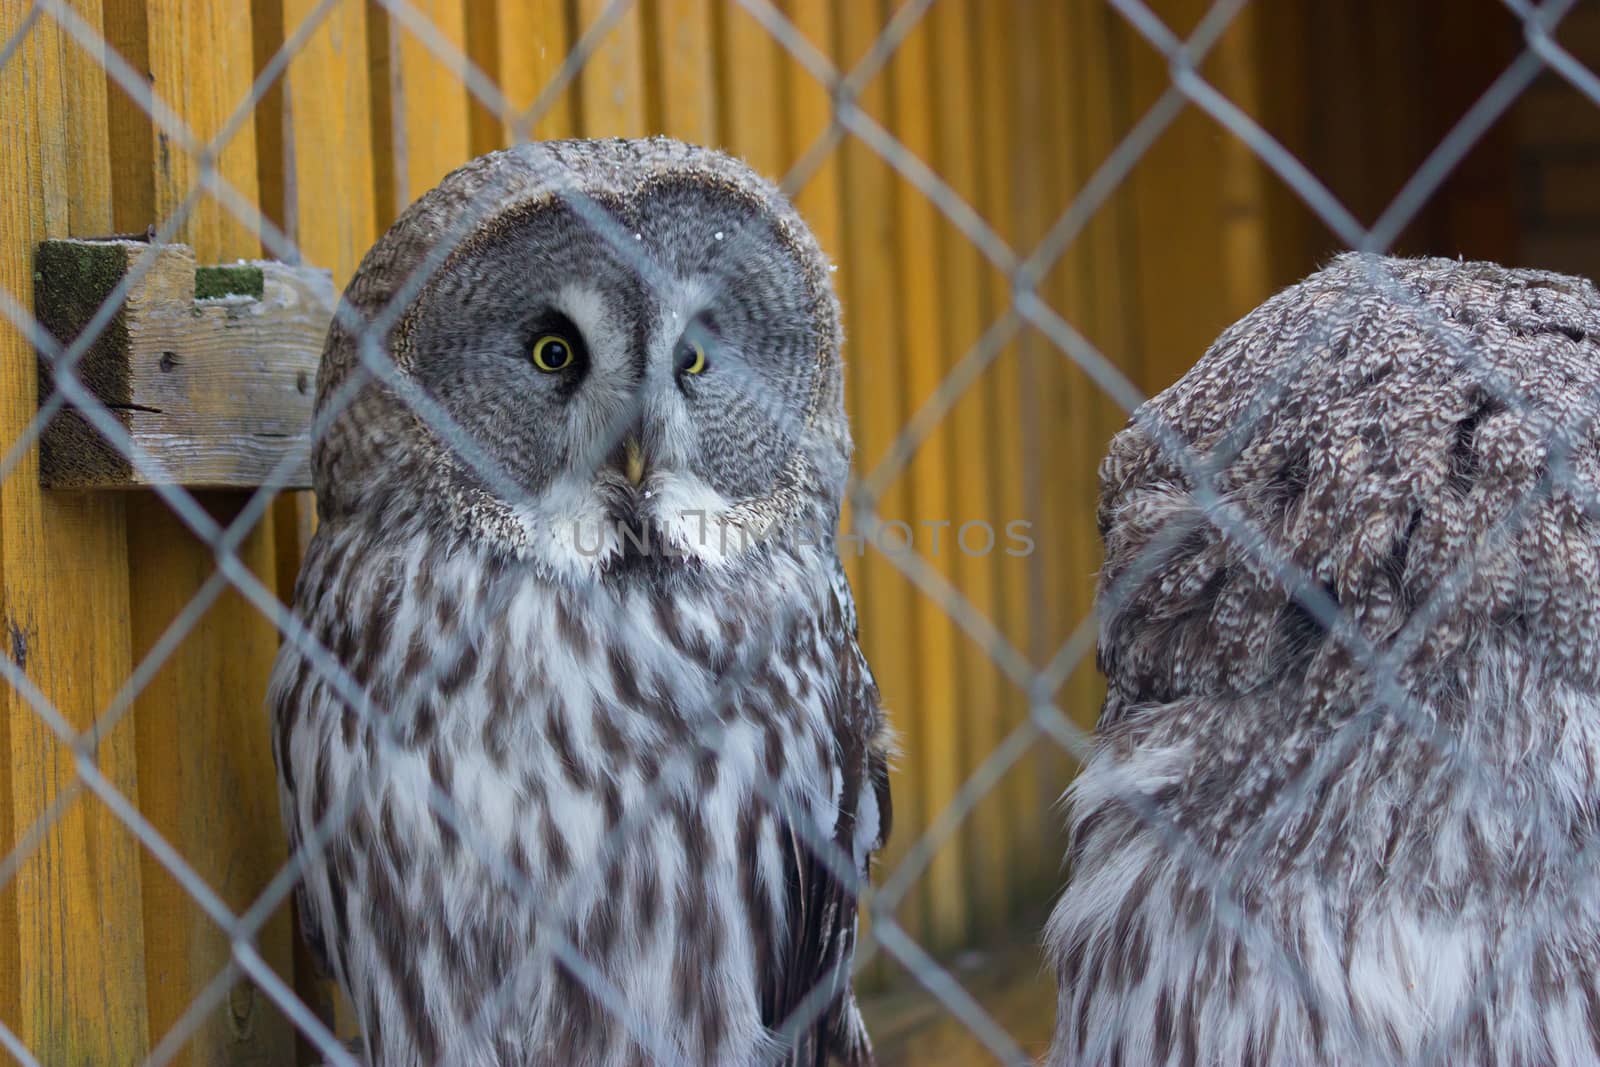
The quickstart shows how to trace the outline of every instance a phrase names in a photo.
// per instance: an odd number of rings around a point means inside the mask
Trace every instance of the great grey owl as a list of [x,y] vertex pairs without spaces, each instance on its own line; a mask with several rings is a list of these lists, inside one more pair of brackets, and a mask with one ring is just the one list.
[[[849,983],[858,890],[889,826],[884,719],[856,637],[855,609],[833,543],[851,452],[842,398],[840,315],[826,260],[800,218],[771,185],[728,156],[664,139],[548,142],[491,154],[461,167],[409,208],[364,258],[328,336],[316,393],[321,430],[312,459],[320,522],[297,582],[294,613],[343,668],[342,678],[290,634],[269,693],[284,819],[306,869],[299,900],[304,934],[351,997],[372,1067],[687,1064],[871,1064],[872,1056]],[[371,360],[362,355],[361,322],[374,322]]]
[[1400,260],[1349,255],[1273,298],[1225,332],[1187,376],[1148,403],[1113,441],[1101,469],[1100,663],[1108,683],[1092,759],[1070,790],[1070,880],[1045,933],[1060,984],[1052,1065],[1571,1065],[1600,1063],[1600,425],[1600,296],[1587,280],[1445,259]]

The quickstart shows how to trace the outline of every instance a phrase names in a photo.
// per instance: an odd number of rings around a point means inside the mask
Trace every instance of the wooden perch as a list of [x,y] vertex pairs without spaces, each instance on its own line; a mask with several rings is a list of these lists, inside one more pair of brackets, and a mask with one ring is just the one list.
[[[48,425],[41,440],[40,477],[45,487],[134,489],[155,484],[239,488],[261,486],[287,455],[299,455],[280,483],[293,490],[311,486],[306,454],[318,362],[336,301],[329,271],[265,261],[198,268],[191,248],[123,240],[42,242],[36,251],[36,308],[41,324],[65,346],[74,340],[143,253],[154,250],[154,263],[130,288],[126,301],[77,366],[79,380],[114,413],[149,459],[151,470],[139,470],[74,408],[64,408]],[[40,403],[55,391],[51,362],[40,356]]]

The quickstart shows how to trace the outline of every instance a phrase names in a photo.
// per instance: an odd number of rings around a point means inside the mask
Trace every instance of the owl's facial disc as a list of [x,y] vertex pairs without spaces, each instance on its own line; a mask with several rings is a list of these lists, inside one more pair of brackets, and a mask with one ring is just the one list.
[[[634,237],[620,248],[571,208],[557,201],[503,222],[459,254],[450,272],[421,299],[409,332],[410,372],[518,491],[484,490],[524,533],[525,549],[564,573],[604,573],[629,551],[629,526],[653,548],[714,565],[735,557],[783,515],[780,497],[804,450],[813,448],[810,411],[831,330],[821,329],[814,287],[792,244],[760,205],[726,190],[668,178],[648,185],[634,200],[605,205],[621,231]],[[454,447],[460,469],[474,466],[464,449]]]

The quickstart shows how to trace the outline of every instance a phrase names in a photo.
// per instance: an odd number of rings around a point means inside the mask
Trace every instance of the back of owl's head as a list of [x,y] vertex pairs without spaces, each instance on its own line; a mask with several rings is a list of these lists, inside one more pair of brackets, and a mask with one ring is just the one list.
[[[1487,641],[1511,640],[1539,647],[1547,670],[1587,689],[1600,683],[1600,509],[1600,296],[1588,280],[1444,259],[1397,259],[1348,255],[1269,300],[1226,331],[1183,379],[1148,402],[1112,443],[1101,472],[1100,525],[1107,553],[1099,593],[1103,613],[1101,659],[1116,701],[1160,700],[1292,686],[1313,702],[1352,699],[1370,676],[1371,653],[1397,655],[1401,683],[1416,697],[1450,682]],[[1348,618],[1357,634],[1331,638],[1325,622]]]

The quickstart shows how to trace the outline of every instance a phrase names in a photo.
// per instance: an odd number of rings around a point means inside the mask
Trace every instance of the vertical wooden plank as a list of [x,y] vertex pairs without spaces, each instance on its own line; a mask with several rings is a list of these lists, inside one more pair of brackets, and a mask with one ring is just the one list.
[[386,10],[377,0],[365,0],[368,59],[370,139],[372,148],[375,212],[379,227],[387,227],[405,206],[405,201],[397,202],[400,182],[396,168],[404,162],[402,124],[397,119],[397,109],[403,109],[404,102],[397,51],[399,29],[391,23]]
[[[1138,223],[1127,246],[1137,265],[1137,301],[1142,308],[1163,311],[1140,315],[1142,380],[1138,383],[1148,394],[1163,389],[1188,369],[1223,328],[1253,306],[1231,280],[1240,260],[1228,243],[1229,221],[1222,206],[1237,207],[1228,187],[1238,183],[1252,164],[1234,139],[1209,116],[1191,107],[1179,116],[1140,161],[1128,182]],[[1167,60],[1122,23],[1129,99],[1134,114],[1142,114],[1171,83]],[[1205,70],[1230,95],[1249,89],[1235,77],[1246,52],[1226,39]],[[1189,34],[1209,5],[1202,0],[1162,0],[1154,8],[1175,33]],[[1348,189],[1342,171],[1358,172],[1371,166],[1368,144],[1362,144],[1325,173],[1311,158],[1312,169]],[[1322,48],[1334,48],[1344,32],[1371,28],[1365,21],[1330,15]],[[1348,99],[1322,121],[1359,125],[1358,141],[1371,137],[1376,129],[1347,107]],[[1363,86],[1351,84],[1352,94],[1365,93]],[[1239,34],[1242,24],[1236,24],[1228,34]],[[1333,98],[1315,93],[1331,105]],[[1382,110],[1368,117],[1383,118]]]
[[713,38],[713,0],[649,0],[642,9],[644,15],[646,62],[652,107],[649,119],[652,130],[693,143],[709,145],[718,141],[717,66]]
[[[1146,152],[1126,181],[1126,195],[1133,197],[1139,222],[1129,248],[1136,262],[1137,302],[1141,308],[1163,307],[1163,315],[1142,315],[1140,344],[1141,388],[1148,394],[1160,390],[1180,376],[1217,331],[1204,325],[1209,316],[1196,313],[1196,305],[1219,303],[1214,239],[1200,231],[1215,219],[1216,169],[1210,164],[1222,136],[1206,115],[1187,108]],[[1166,60],[1124,22],[1113,25],[1127,62],[1125,81],[1133,114],[1143,114],[1172,82]],[[1162,0],[1158,12],[1176,32],[1187,32],[1202,5],[1198,0]]]
[[[1123,70],[1111,38],[1111,24],[1122,17],[1098,0],[1072,0],[1066,7],[1061,48],[1078,75],[1073,81],[1073,188],[1075,196],[1121,143],[1133,123],[1120,82]],[[1138,221],[1130,197],[1115,194],[1096,211],[1074,243],[1073,264],[1084,287],[1080,326],[1105,357],[1137,383],[1138,376],[1137,323],[1131,260],[1126,245]],[[1098,467],[1112,436],[1123,428],[1130,414],[1087,374],[1074,371],[1071,381],[1082,402],[1072,415],[1078,426],[1077,447],[1083,451],[1075,466],[1078,477],[1071,483],[1070,520],[1080,549],[1071,577],[1071,613],[1065,625],[1074,628],[1092,612],[1096,576],[1103,554],[1096,518],[1099,494]],[[1104,698],[1104,685],[1091,654],[1084,657],[1070,680],[1084,728],[1093,726]],[[1077,773],[1076,760],[1069,760],[1069,773]],[[1059,834],[1059,824],[1047,829]]]
[[[260,710],[277,638],[267,618],[231,590],[211,607],[137,700],[132,713],[146,779],[141,805],[154,824],[236,913],[249,906],[286,859],[276,804],[271,759]],[[172,0],[109,0],[107,21],[115,48],[144,60],[154,90],[202,142],[214,137],[249,93],[254,67],[251,20],[223,0],[183,3]],[[152,1042],[159,1040],[231,958],[228,940],[153,856],[143,856],[146,953]],[[134,661],[142,659],[217,567],[211,551],[153,494],[137,494],[127,501]],[[148,171],[120,171],[115,192],[119,218],[135,231],[164,219],[186,198],[199,179],[199,164],[141,112],[113,114],[112,152],[151,160]],[[201,1021],[181,1062],[212,1064],[290,1061],[292,1028],[243,982]],[[207,196],[178,230],[177,239],[192,244],[201,263],[261,254],[254,227]],[[227,182],[251,205],[257,201],[258,177],[253,120],[247,119],[219,156],[218,169]],[[239,546],[238,556],[270,589],[276,582],[271,523],[259,523]],[[257,938],[262,954],[282,975],[292,975],[291,932],[286,912],[275,917]],[[218,523],[229,524],[247,500],[243,494],[207,493],[198,498]]]
[[[998,510],[993,471],[1010,458],[994,453],[994,428],[982,381],[974,382],[948,415],[947,450],[952,496],[943,549],[953,566],[954,585],[985,620],[998,621],[996,556],[1003,552],[1004,520]],[[932,113],[938,116],[932,164],[963,200],[977,206],[980,197],[974,49],[967,3],[937,4],[927,17],[933,46],[925,52]],[[948,374],[996,317],[983,298],[988,275],[995,273],[965,235],[945,220],[938,228],[939,299],[944,315],[943,373]],[[1010,901],[1009,839],[1010,821],[999,783],[976,807],[961,828],[974,932],[998,933],[1008,916]],[[963,634],[958,637],[957,721],[949,726],[962,752],[959,769],[963,781],[973,775],[1009,732],[1003,707],[1011,689],[984,648]],[[970,543],[962,538],[967,523],[976,523]],[[985,530],[992,530],[995,539],[986,550]]]
[[[1424,49],[1429,61],[1422,71],[1410,64],[1395,64],[1432,91],[1410,90],[1429,106],[1425,116],[1426,130],[1419,147],[1430,152],[1487,88],[1493,78],[1510,65],[1523,44],[1521,28],[1503,5],[1480,3],[1481,11],[1463,12],[1460,5],[1431,0],[1424,7]],[[1520,222],[1512,193],[1517,179],[1515,122],[1501,119],[1486,130],[1430,200],[1424,251],[1502,262],[1512,261],[1518,251]],[[1578,5],[1562,39],[1582,44],[1583,19],[1595,20],[1594,5]],[[1593,204],[1593,180],[1589,180],[1583,202]],[[1591,111],[1596,105],[1590,101],[1582,109]]]
[[[107,105],[111,146],[112,187],[116,192],[112,206],[114,231],[121,233],[138,233],[157,220],[152,176],[158,147],[165,148],[165,142],[157,142],[151,131],[150,120],[142,105],[107,79],[110,84]],[[136,71],[150,71],[148,19],[145,3],[121,2],[103,4],[103,30],[106,41]]]
[[[368,44],[370,59],[377,220],[383,227],[451,170],[471,158],[471,114],[468,104],[469,96],[460,72],[433,51],[430,44],[379,5],[368,0]],[[463,56],[466,51],[465,0],[414,0],[413,7],[432,27],[439,40]]]
[[[840,152],[836,148],[824,157],[802,187],[793,194],[795,204],[815,234],[825,255],[836,261],[846,247]],[[798,62],[790,62],[785,69],[784,99],[788,102],[786,139],[791,157],[797,160],[824,136],[834,116],[829,88]],[[830,5],[809,0],[786,0],[784,11],[799,33],[823,54],[831,53],[835,36],[834,13]],[[865,612],[867,594],[863,557],[851,535],[860,533],[847,495],[840,518],[839,554],[860,613]],[[839,267],[834,265],[836,289],[845,305],[846,408],[853,434],[859,446],[866,406],[851,377],[853,320]],[[900,783],[896,780],[894,801],[903,820],[895,831],[892,850],[880,860],[875,881],[880,882],[893,868],[893,858],[905,848],[910,831]],[[889,969],[881,956],[857,981],[858,992],[882,984]],[[874,657],[869,625],[861,614],[861,633],[873,670],[882,678],[882,667]],[[871,916],[865,907],[859,919],[862,938],[870,936]],[[905,724],[891,717],[891,727],[902,731]],[[859,477],[863,468],[858,460],[852,476]]]
[[[1222,266],[1225,308],[1236,317],[1246,313],[1273,291],[1270,239],[1266,216],[1268,172],[1245,141],[1229,135],[1222,142],[1219,161],[1221,202],[1218,249]],[[1214,61],[1223,74],[1218,87],[1247,112],[1258,116],[1262,110],[1264,89],[1254,58],[1257,52],[1258,9],[1245,7],[1216,46]],[[1201,353],[1194,352],[1191,359],[1198,359]]]
[[[1327,47],[1321,39],[1313,41],[1310,26],[1312,13],[1306,5],[1270,5],[1248,8],[1240,16],[1248,15],[1253,26],[1252,54],[1241,58],[1260,87],[1256,113],[1264,124],[1296,157],[1309,162],[1311,118],[1308,95],[1321,89],[1309,83],[1310,52]],[[1320,239],[1326,230],[1313,220],[1307,206],[1281,181],[1262,171],[1262,192],[1270,259],[1267,288],[1270,292],[1307,275],[1319,255],[1313,235]]]
[[[270,752],[262,723],[261,703],[278,640],[270,623],[240,595],[229,591],[212,606],[134,706],[140,758],[146,769],[143,808],[150,819],[236,914],[249,907],[286,860]],[[145,854],[145,916],[152,1044],[157,1043],[230,959],[228,939],[154,858]],[[143,656],[216,568],[211,552],[153,497],[131,502],[129,530],[136,656]],[[287,1020],[244,981],[206,1015],[176,1064],[291,1063],[294,1037]],[[287,980],[293,980],[292,928],[287,908],[279,910],[255,939],[265,959]],[[275,578],[270,527],[262,523],[240,548],[240,559],[271,588]],[[200,499],[219,524],[231,522],[243,502],[241,494],[210,493]]]
[[[399,62],[398,83],[404,104],[391,102],[404,133],[403,158],[393,159],[395,175],[404,175],[404,183],[396,186],[396,209],[401,210],[439,182],[448,172],[471,158],[469,94],[460,71],[435,52],[421,35],[390,17],[391,33],[399,31],[399,43],[395,53]],[[457,54],[466,54],[465,0],[418,0],[414,6],[445,44]]]
[[[146,1046],[147,1024],[139,847],[102,803],[87,795],[78,799],[42,838],[0,893],[0,1019],[44,1063],[136,1063]],[[44,493],[38,488],[37,449],[30,449],[0,487],[0,595],[3,599],[6,652],[76,730],[86,729],[104,709],[130,671],[127,568],[123,500],[98,494]],[[28,312],[33,307],[33,247],[46,237],[104,234],[112,222],[105,80],[95,53],[84,50],[46,17],[38,20],[0,75],[0,128],[7,151],[0,153],[0,286]],[[0,733],[0,849],[9,852],[76,777],[72,756],[14,688],[4,685]],[[33,415],[37,404],[36,359],[31,343],[7,321],[0,324],[0,437],[8,448]],[[98,767],[124,795],[138,803],[133,727],[125,720],[98,741]],[[20,27],[29,4],[0,0],[0,38]],[[92,26],[101,24],[101,10],[95,0],[78,0],[71,7]]]
[[[583,137],[636,137],[646,134],[647,105],[644,98],[643,51],[640,10],[630,4],[589,58],[578,78],[578,121]],[[575,40],[597,23],[610,5],[608,0],[575,0],[578,16]]]
[[772,35],[742,6],[736,3],[716,5],[716,29],[721,107],[719,111],[722,142],[761,174],[777,180],[787,166],[791,154],[786,144],[782,90],[788,58]]
[[[1028,626],[1030,658],[1041,667],[1051,662],[1082,611],[1073,586],[1076,571],[1088,568],[1072,510],[1086,475],[1094,466],[1077,439],[1087,398],[1081,387],[1082,375],[1052,341],[1030,328],[1021,338],[1019,376],[1023,476],[1023,513],[1032,525],[1033,551],[1028,560]],[[1015,200],[1017,247],[1033,250],[1070,201],[1078,183],[1072,165],[1072,138],[1076,136],[1069,107],[1076,93],[1060,53],[1062,13],[1058,4],[1018,3],[1014,14],[1009,106],[1018,119],[1008,153],[1020,171]],[[1081,326],[1083,314],[1081,251],[1074,247],[1035,287],[1037,296],[1065,318]],[[1028,801],[1036,812],[1048,813],[1076,765],[1072,757],[1052,742],[1033,750],[1038,793]],[[1056,694],[1057,704],[1081,725],[1093,724],[1093,708],[1086,712],[1070,684]],[[1039,829],[1041,850],[1055,856],[1059,821],[1046,818]]]
[[[250,20],[230,5],[185,3],[181,0],[111,0],[106,4],[108,41],[128,56],[135,69],[149,69],[153,88],[203,142],[210,139],[245,98],[252,81],[254,60]],[[200,180],[200,164],[139,111],[125,124],[112,125],[113,151],[129,146],[133,158],[151,158],[153,166],[139,173],[118,174],[116,193],[119,228],[137,232],[168,217]],[[218,199],[206,196],[196,206],[181,230],[181,239],[194,246],[199,262],[215,262],[221,255],[259,255],[260,243],[252,226],[226,209]],[[247,119],[218,157],[217,172],[253,206],[258,190],[253,119]],[[122,31],[142,27],[143,41],[113,35],[113,26]],[[146,212],[148,217],[133,216],[134,211]]]
[[[1051,346],[1050,357],[1055,411],[1046,416],[1054,430],[1054,454],[1073,457],[1063,474],[1053,478],[1046,504],[1052,543],[1060,546],[1050,648],[1052,655],[1092,613],[1095,578],[1103,555],[1096,520],[1099,463],[1111,433],[1123,424],[1127,413],[1067,354]],[[1057,132],[1046,136],[1057,148],[1054,166],[1067,197],[1040,224],[1053,226],[1059,212],[1077,197],[1102,160],[1115,148],[1117,133],[1109,120],[1114,100],[1107,84],[1114,75],[1101,31],[1109,9],[1083,0],[1046,7],[1042,64],[1047,80],[1044,93],[1060,102],[1051,117]],[[1118,276],[1126,227],[1117,225],[1127,201],[1115,198],[1101,206],[1069,247],[1051,276],[1051,300],[1056,309],[1114,364],[1128,366],[1126,290]],[[1058,700],[1082,730],[1093,729],[1104,697],[1104,685],[1090,655],[1075,663]],[[1045,767],[1047,795],[1056,796],[1080,767],[1078,758],[1053,748]],[[1069,56],[1068,63],[1051,63],[1051,55]],[[1048,834],[1060,833],[1057,825],[1045,827]]]
[[[984,119],[979,129],[980,199],[985,217],[1015,247],[1026,247],[1021,238],[1019,191],[1027,178],[1035,146],[1033,136],[1019,121],[1012,87],[1016,56],[1016,6],[1013,0],[975,4],[969,17],[979,46],[974,80],[975,106]],[[1025,471],[1027,461],[1020,405],[1024,391],[1022,341],[1008,344],[986,376],[983,389],[994,429],[992,476],[998,517],[1006,523],[1028,519]],[[1054,872],[1055,861],[1043,862],[1040,830],[1052,810],[1042,803],[1038,753],[1049,742],[1040,742],[1006,778],[1003,796],[1011,827],[1009,867],[1018,883],[1038,874],[1041,864]],[[1030,594],[1034,560],[1010,555],[996,554],[1000,628],[1014,645],[1028,654],[1033,646]],[[986,289],[990,316],[998,315],[1011,299],[1010,280],[993,274]],[[1008,727],[1013,727],[1029,715],[1027,694],[1010,689],[1006,706]],[[1035,540],[1047,533],[1034,529]]]
[[[794,197],[796,206],[813,231],[825,255],[836,262],[843,249],[840,155],[837,149],[828,154]],[[785,97],[789,103],[787,139],[792,157],[798,159],[823,137],[832,122],[832,103],[828,88],[799,63],[789,63],[786,68]],[[787,0],[785,11],[799,32],[824,55],[830,53],[834,36],[833,14],[829,5],[808,0]],[[841,558],[857,600],[861,598],[860,558],[849,543],[841,542]],[[853,433],[857,432],[862,417],[860,396],[847,384],[845,401]],[[850,531],[855,528],[847,499],[841,519],[841,530]],[[851,318],[847,307],[845,314],[846,356],[850,353]],[[835,283],[842,300],[845,295],[835,268]]]
[[[1091,618],[1096,575],[1103,554],[1095,517],[1099,493],[1097,469],[1111,436],[1125,424],[1128,413],[1067,355],[1050,346],[1056,412],[1047,417],[1055,428],[1053,454],[1070,457],[1065,471],[1053,478],[1046,504],[1049,536],[1060,548],[1048,653],[1053,656],[1076,629]],[[1050,116],[1056,132],[1046,136],[1061,149],[1054,165],[1067,196],[1040,224],[1051,225],[1116,148],[1133,123],[1120,83],[1122,63],[1111,28],[1122,17],[1094,0],[1073,0],[1048,10],[1043,24],[1045,93],[1063,102],[1059,113]],[[1051,276],[1050,296],[1053,306],[1111,362],[1137,381],[1139,360],[1131,265],[1125,245],[1137,224],[1130,197],[1120,191],[1098,207],[1069,246]],[[1088,653],[1072,665],[1057,701],[1083,731],[1094,728],[1104,696],[1104,683]],[[1041,804],[1055,798],[1080,768],[1078,757],[1049,744],[1042,767]],[[1062,821],[1047,817],[1041,829],[1046,854],[1059,854],[1066,841]],[[1054,872],[1045,865],[1038,874],[1046,885]],[[1065,63],[1050,63],[1052,54],[1065,58]],[[1063,81],[1063,70],[1076,72]]]
[[[1101,451],[1095,427],[1098,412],[1109,402],[1071,356],[1052,343],[1041,348],[1037,365],[1038,430],[1046,455],[1062,457],[1040,484],[1041,536],[1038,541],[1046,592],[1040,602],[1041,663],[1053,657],[1091,608],[1092,578],[1101,558],[1094,518],[1097,495],[1096,469]],[[1083,136],[1083,77],[1060,58],[1077,44],[1069,30],[1067,3],[1038,5],[1033,32],[1026,36],[1038,53],[1033,66],[1039,80],[1032,89],[1041,101],[1036,134],[1044,144],[1047,187],[1034,204],[1027,242],[1035,246],[1081,189],[1086,176],[1079,149]],[[1041,295],[1072,326],[1093,340],[1097,331],[1092,285],[1096,269],[1088,242],[1081,237],[1071,245],[1041,286]],[[1091,729],[1100,710],[1099,680],[1087,660],[1061,689],[1057,700],[1082,729]],[[1047,746],[1044,766],[1046,795],[1055,796],[1078,768],[1077,760],[1053,746]]]
[[[1077,133],[1074,146],[1075,191],[1082,188],[1120,145],[1138,116],[1131,114],[1122,80],[1124,67],[1112,29],[1123,17],[1099,0],[1071,0],[1066,9],[1064,52],[1080,76],[1075,79],[1074,122]],[[1130,196],[1114,194],[1092,215],[1076,242],[1086,299],[1084,324],[1101,353],[1137,382],[1138,365],[1136,343],[1139,312],[1133,301],[1132,262],[1126,245],[1138,222]],[[1096,468],[1111,435],[1122,428],[1130,415],[1094,383],[1085,380],[1093,395],[1094,452],[1085,459]],[[1098,547],[1098,532],[1092,529],[1098,490],[1094,484],[1088,517],[1089,534]],[[1092,482],[1096,471],[1087,470]]]
[[[495,82],[508,105],[518,118],[530,108],[556,75],[567,56],[570,47],[565,0],[475,0],[465,6],[468,49],[473,61]],[[475,156],[529,138],[541,140],[571,136],[573,125],[573,93],[564,92],[528,132],[520,137],[511,125],[474,97],[470,102],[472,118],[472,151]]]
[[[936,236],[945,223],[939,209],[920,191],[901,178],[893,188],[898,224],[897,259],[901,294],[898,340],[904,399],[901,426],[938,392],[950,363],[948,309],[942,305],[936,264],[941,249]],[[926,816],[932,821],[946,808],[963,781],[958,703],[957,642],[954,624],[941,605],[918,589],[914,599],[914,634],[921,686],[917,710],[920,787]],[[902,474],[910,482],[911,520],[916,532],[913,549],[948,582],[956,579],[949,524],[951,520],[951,432],[948,418],[935,426]],[[930,78],[932,50],[926,21],[911,30],[890,62],[887,73],[892,100],[892,128],[906,148],[924,162],[933,159],[934,114]],[[965,874],[965,836],[957,830],[944,839],[924,875],[929,895],[928,948],[945,952],[965,941],[968,910]]]
[[[1014,195],[1014,245],[1031,248],[1039,238],[1039,221],[1047,210],[1040,205],[1051,177],[1045,171],[1050,159],[1039,117],[1038,88],[1041,79],[1037,50],[1038,20],[1035,3],[1019,0],[1012,13],[1010,49],[1003,76],[1007,91],[1003,108],[1018,118],[1005,153],[1011,156],[1017,173]],[[1048,343],[1031,329],[1022,334],[1018,345],[1019,387],[1017,410],[1021,439],[1018,461],[1021,472],[1023,512],[1027,520],[1038,528],[1040,496],[1042,491],[1039,381],[1041,365],[1048,354]],[[1026,586],[1030,658],[1038,665],[1046,662],[1050,635],[1042,620],[1043,602],[1049,591],[1044,545],[1038,546],[1028,560],[1029,581]],[[1023,102],[1033,101],[1026,110]]]
[[[371,119],[367,7],[356,0],[343,0],[327,16],[293,58],[273,94],[277,106],[258,111],[258,149],[264,213],[297,245],[304,261],[331,269],[336,287],[344,287],[377,234]],[[292,589],[315,512],[310,493],[279,500],[274,509],[279,595],[286,598]],[[293,934],[295,990],[340,1036],[354,1036],[353,1016],[333,981],[318,974],[297,934]],[[316,9],[316,0],[257,0],[254,41],[258,71]],[[299,1063],[320,1063],[320,1054],[297,1034]]]
[[[893,254],[898,230],[888,166],[859,140],[847,139],[839,149],[842,204],[839,284],[845,307],[847,373],[856,401],[857,471],[870,470],[884,458],[904,420],[903,383],[898,332],[897,268]],[[892,771],[896,826],[881,862],[883,871],[892,872],[926,825],[916,739],[919,729],[917,664],[908,634],[913,633],[912,589],[893,563],[869,543],[861,562],[857,596],[863,647],[879,684],[885,706],[900,735],[903,755]],[[847,70],[864,57],[883,27],[875,3],[838,0],[834,7],[834,63]],[[895,916],[914,937],[924,935],[926,885],[920,881],[908,894]],[[910,515],[905,479],[896,479],[879,498],[877,512],[882,519],[904,521]],[[881,75],[865,87],[857,102],[880,121],[888,120],[886,81]]]
[[[368,70],[366,6],[354,0],[342,0],[295,54],[281,80],[282,100],[277,154],[262,151],[259,167],[263,179],[263,210],[298,247],[305,262],[332,270],[335,287],[343,289],[378,232],[373,189],[374,165],[370,143],[371,97]],[[279,36],[255,42],[259,68],[316,10],[316,0],[258,0],[258,10],[277,9]],[[279,196],[266,196],[268,178],[275,178]]]

